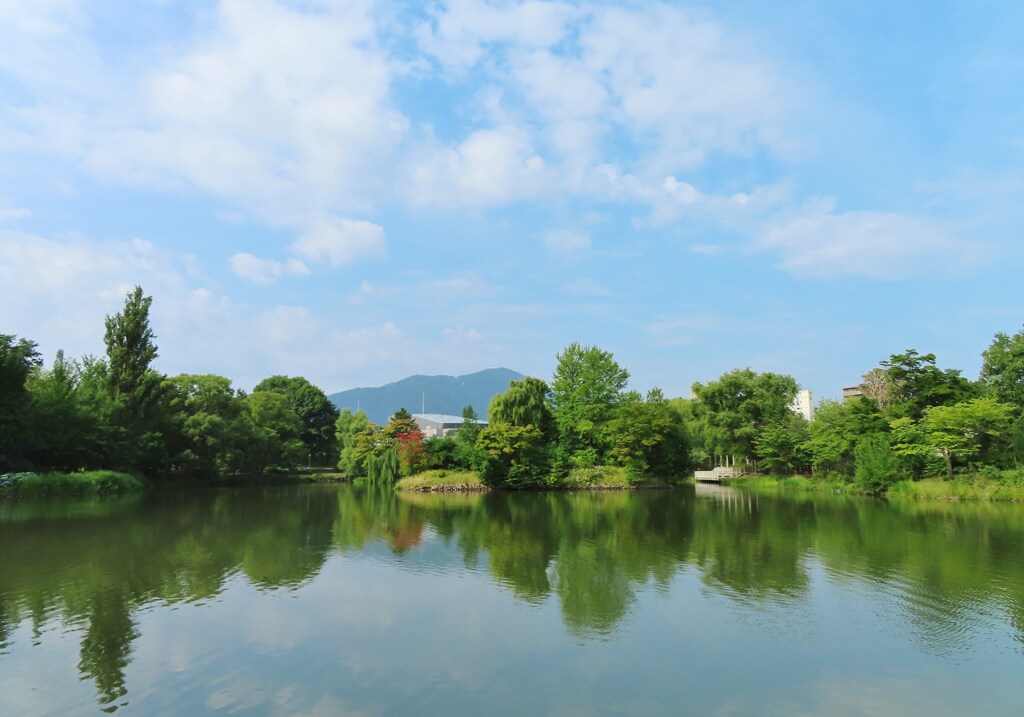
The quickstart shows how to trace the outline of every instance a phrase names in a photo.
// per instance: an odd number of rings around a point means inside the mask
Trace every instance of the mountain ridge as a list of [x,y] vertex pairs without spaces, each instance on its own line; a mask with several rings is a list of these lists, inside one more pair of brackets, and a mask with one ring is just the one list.
[[480,418],[485,418],[491,400],[494,396],[507,390],[510,381],[523,379],[524,375],[512,369],[497,367],[459,376],[416,374],[379,387],[358,387],[330,394],[328,398],[341,410],[347,409],[351,411],[362,410],[373,423],[384,424],[394,412],[404,407],[412,413],[424,412],[460,415],[466,406],[472,406]]

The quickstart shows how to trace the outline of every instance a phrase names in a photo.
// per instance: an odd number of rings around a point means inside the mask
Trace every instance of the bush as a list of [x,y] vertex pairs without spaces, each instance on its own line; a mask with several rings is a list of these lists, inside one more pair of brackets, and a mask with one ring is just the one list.
[[894,453],[887,439],[880,436],[870,436],[859,442],[855,450],[855,463],[856,467],[854,481],[863,490],[870,493],[881,493],[899,480],[901,466],[898,456]]
[[107,470],[98,470],[74,473],[49,473],[42,475],[31,473],[6,474],[0,477],[0,494],[24,496],[77,495],[112,495],[142,490],[146,486],[142,480],[130,474]]

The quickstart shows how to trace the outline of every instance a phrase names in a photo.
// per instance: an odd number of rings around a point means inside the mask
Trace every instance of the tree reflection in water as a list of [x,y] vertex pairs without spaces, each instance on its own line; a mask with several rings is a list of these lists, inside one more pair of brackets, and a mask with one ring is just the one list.
[[[667,593],[681,571],[697,574],[705,588],[743,605],[799,604],[811,598],[815,565],[827,571],[830,580],[900,592],[894,601],[924,651],[940,653],[959,648],[971,631],[963,629],[983,611],[1007,614],[1020,642],[1024,633],[1024,511],[1020,506],[895,504],[830,496],[777,498],[683,487],[672,491],[592,493],[400,494],[380,486],[227,489],[192,495],[167,493],[134,503],[84,503],[53,512],[28,503],[4,506],[0,525],[0,655],[8,651],[15,628],[24,622],[36,630],[53,617],[81,627],[78,672],[94,683],[101,708],[114,711],[127,700],[125,674],[139,630],[136,613],[142,604],[208,600],[222,592],[229,577],[239,572],[260,591],[294,590],[316,578],[331,553],[353,554],[384,545],[400,571],[415,550],[445,570],[483,570],[520,600],[535,604],[557,599],[566,629],[579,640],[616,640],[641,590],[651,587]],[[462,564],[451,564],[453,551],[425,551],[432,540],[452,547]]]

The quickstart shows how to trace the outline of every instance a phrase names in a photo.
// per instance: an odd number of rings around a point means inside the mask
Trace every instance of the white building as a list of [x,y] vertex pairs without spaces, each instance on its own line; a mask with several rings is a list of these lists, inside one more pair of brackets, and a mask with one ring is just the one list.
[[[444,436],[452,434],[464,423],[464,419],[460,416],[444,414],[412,414],[412,418],[417,424],[425,437]],[[476,423],[482,427],[487,427],[487,421],[477,420]]]
[[788,407],[796,413],[803,416],[807,421],[813,421],[814,415],[814,409],[812,399],[812,392],[808,389],[799,389],[793,401]]

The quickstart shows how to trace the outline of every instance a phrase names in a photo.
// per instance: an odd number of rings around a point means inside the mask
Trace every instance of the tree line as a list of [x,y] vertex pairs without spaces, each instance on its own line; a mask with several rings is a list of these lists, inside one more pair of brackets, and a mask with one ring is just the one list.
[[407,410],[401,408],[383,427],[370,423],[364,413],[339,412],[321,390],[302,377],[272,376],[260,382],[251,393],[233,388],[230,379],[212,374],[167,376],[152,368],[158,352],[148,318],[152,301],[136,286],[126,297],[122,311],[105,319],[105,356],[67,359],[61,351],[46,369],[33,341],[0,333],[0,470],[50,470],[117,469],[147,476],[207,477],[262,473],[273,467],[335,466],[346,475],[384,483],[429,469],[473,469],[487,485],[514,488],[576,486],[609,469],[621,471],[631,483],[649,478],[680,479],[696,466],[741,465],[761,473],[804,474],[851,484],[866,492],[881,492],[898,480],[970,472],[996,477],[1016,467],[1024,450],[1024,332],[997,335],[984,354],[980,378],[971,381],[958,370],[938,368],[935,356],[912,349],[888,357],[863,375],[860,396],[852,401],[822,401],[812,422],[790,410],[799,385],[792,376],[737,368],[708,383],[694,383],[691,398],[667,399],[657,387],[644,395],[627,388],[630,373],[602,348],[573,343],[558,354],[550,383],[532,376],[514,382],[490,402],[486,427],[469,405],[455,435],[426,437]]
[[122,311],[105,319],[105,356],[69,359],[60,350],[49,368],[45,368],[34,341],[0,333],[0,470],[74,471],[96,469],[115,469],[149,477],[172,476],[204,478],[241,473],[261,473],[272,467],[332,463],[336,460],[334,428],[338,412],[322,391],[302,377],[272,376],[258,383],[250,394],[232,387],[231,379],[213,374],[167,376],[152,368],[158,352],[149,318],[152,299],[136,286],[126,297]]
[[892,355],[862,376],[861,394],[847,401],[822,401],[812,422],[791,409],[799,387],[792,376],[737,368],[708,383],[694,383],[691,398],[666,399],[658,388],[644,396],[626,388],[630,374],[606,350],[574,343],[559,353],[551,384],[531,376],[514,382],[490,403],[488,427],[476,425],[473,407],[466,407],[464,422],[453,436],[425,438],[406,411],[397,412],[386,427],[373,426],[360,414],[342,411],[337,424],[342,470],[386,482],[430,468],[476,470],[486,485],[515,488],[577,485],[581,475],[611,467],[623,468],[631,483],[651,476],[678,480],[695,467],[721,465],[743,466],[751,472],[781,475],[803,474],[877,494],[899,481],[965,473],[1020,481],[1019,461],[1024,452],[1024,331],[1011,335],[998,333],[984,355],[980,378],[971,381],[958,370],[938,368],[935,355],[911,349]]
[[1024,331],[1011,336],[1000,332],[982,355],[983,363],[978,380],[966,379],[960,370],[937,367],[935,355],[911,349],[891,355],[863,375],[859,395],[843,401],[822,401],[812,422],[786,408],[796,395],[797,385],[791,377],[745,370],[733,371],[706,385],[695,383],[690,408],[694,435],[698,436],[693,457],[699,462],[722,462],[720,455],[767,473],[812,475],[824,480],[850,484],[865,492],[880,493],[898,481],[935,476],[950,478],[959,473],[1002,479],[1007,471],[1018,481],[1020,460],[1024,453]]
[[626,388],[630,373],[601,348],[573,343],[557,355],[557,365],[550,384],[533,376],[511,382],[509,388],[490,402],[487,427],[478,423],[475,408],[466,406],[462,423],[453,435],[426,437],[405,409],[398,410],[386,426],[371,425],[363,414],[342,410],[337,423],[340,457],[339,468],[353,476],[365,475],[375,481],[387,482],[428,469],[460,469],[476,471],[486,485],[511,488],[557,487],[586,481],[588,475],[613,467],[623,470],[631,483],[648,477],[681,478],[691,468],[691,442],[683,404],[667,400],[658,388],[644,395]]

